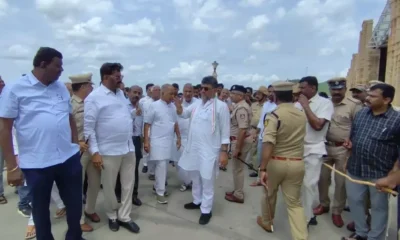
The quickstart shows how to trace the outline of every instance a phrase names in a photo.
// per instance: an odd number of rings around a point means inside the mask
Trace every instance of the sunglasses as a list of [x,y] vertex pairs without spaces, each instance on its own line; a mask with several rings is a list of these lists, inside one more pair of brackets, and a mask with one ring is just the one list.
[[205,91],[205,92],[210,90],[210,88],[208,87],[200,87],[200,89]]

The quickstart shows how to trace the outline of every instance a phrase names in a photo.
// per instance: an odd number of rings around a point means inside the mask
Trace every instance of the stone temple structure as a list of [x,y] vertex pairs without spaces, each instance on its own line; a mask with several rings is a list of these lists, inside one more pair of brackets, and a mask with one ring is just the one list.
[[350,88],[358,84],[366,84],[372,80],[378,80],[390,84],[396,88],[397,92],[393,104],[400,107],[400,0],[387,0],[387,3],[374,29],[373,26],[373,20],[367,20],[363,21],[360,33],[358,53],[353,54],[350,67],[347,76]]

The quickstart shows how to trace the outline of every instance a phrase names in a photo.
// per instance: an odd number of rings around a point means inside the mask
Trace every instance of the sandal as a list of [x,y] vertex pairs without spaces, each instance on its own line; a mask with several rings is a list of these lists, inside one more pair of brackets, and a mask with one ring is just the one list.
[[63,208],[56,211],[56,213],[55,218],[58,219],[64,217],[66,214],[66,208]]
[[367,237],[362,237],[354,233],[355,234],[353,234],[348,237],[342,237],[341,240],[367,240]]
[[7,204],[8,202],[4,195],[0,195],[0,204]]
[[32,226],[28,226],[27,229],[25,237],[25,239],[32,239],[36,237],[36,230],[34,225]]

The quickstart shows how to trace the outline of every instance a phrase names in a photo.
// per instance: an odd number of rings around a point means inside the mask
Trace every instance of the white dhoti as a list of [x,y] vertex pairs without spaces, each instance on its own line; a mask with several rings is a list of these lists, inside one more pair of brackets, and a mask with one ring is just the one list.
[[155,185],[154,187],[158,196],[164,196],[165,191],[165,187],[167,176],[168,164],[171,159],[172,161],[172,153],[171,146],[170,142],[173,141],[173,136],[169,137],[157,138],[150,138],[150,148],[149,161],[148,163],[149,167],[154,165]]
[[322,164],[323,163],[322,158],[322,154],[310,154],[304,157],[305,167],[305,174],[303,182],[302,192],[303,204],[307,221],[314,217],[313,209],[317,207],[319,203],[319,196],[318,183],[320,175]]
[[[184,170],[181,166],[180,168],[179,163],[176,167],[179,179],[183,182],[183,184],[187,186],[188,185],[191,183],[191,178],[188,171]],[[178,162],[184,150],[187,143],[187,138],[182,138],[181,141],[181,145],[180,149],[178,149],[175,147],[173,151],[173,161]]]

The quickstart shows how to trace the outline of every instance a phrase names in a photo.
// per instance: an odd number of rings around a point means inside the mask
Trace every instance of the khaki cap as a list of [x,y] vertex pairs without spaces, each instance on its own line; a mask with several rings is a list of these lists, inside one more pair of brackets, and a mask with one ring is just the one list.
[[92,83],[91,78],[92,80],[92,73],[85,73],[87,74],[82,74],[69,76],[69,80],[70,79],[72,84],[85,83]]
[[256,91],[259,92],[260,92],[265,95],[269,95],[268,88],[264,86],[260,86],[258,90]]
[[359,84],[354,87],[349,90],[352,91],[356,91],[354,90],[358,91],[356,90],[363,92],[367,90],[368,89],[365,85]]
[[293,87],[294,83],[290,82],[283,81],[279,81],[274,83],[273,82],[272,86],[274,89],[274,91],[292,91],[293,89]]
[[295,83],[297,84],[294,84],[292,88],[293,94],[296,94],[301,92],[300,88],[300,84],[299,83]]
[[330,89],[334,89],[334,90],[338,89],[342,89],[346,87],[346,80],[347,82],[346,78],[340,77],[336,78],[334,78],[327,81],[328,85],[329,85]]

